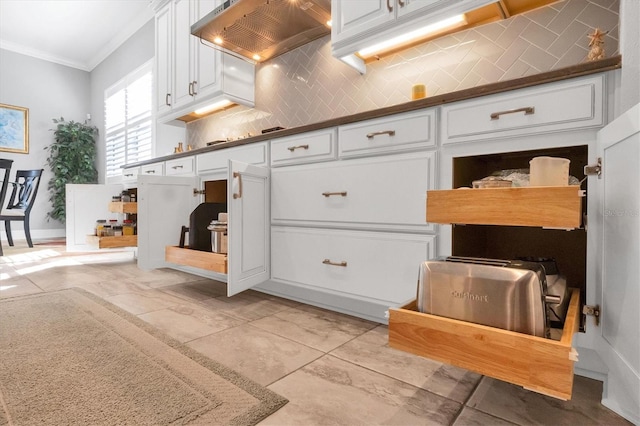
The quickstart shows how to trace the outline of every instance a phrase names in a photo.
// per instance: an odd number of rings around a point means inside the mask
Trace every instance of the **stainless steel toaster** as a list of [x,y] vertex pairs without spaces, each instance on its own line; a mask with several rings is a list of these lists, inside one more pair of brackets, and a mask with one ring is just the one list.
[[423,262],[420,266],[417,295],[417,306],[419,311],[431,314],[543,337],[549,337],[549,323],[546,304],[547,292],[545,270],[539,263],[525,261],[456,257],[449,257],[436,260]]

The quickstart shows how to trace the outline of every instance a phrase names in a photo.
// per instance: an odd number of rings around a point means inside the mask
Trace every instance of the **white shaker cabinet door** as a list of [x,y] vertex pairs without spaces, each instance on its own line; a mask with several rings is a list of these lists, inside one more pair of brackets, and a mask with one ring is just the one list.
[[182,226],[189,226],[189,218],[191,213],[200,202],[200,198],[194,195],[193,189],[198,187],[198,177],[157,176],[141,175],[138,179],[138,216],[137,220],[138,238],[138,266],[142,269],[153,269],[168,266],[165,260],[165,246],[178,246]]
[[602,159],[603,169],[601,178],[591,177],[589,192],[597,195],[594,211],[589,211],[589,233],[594,235],[596,248],[595,265],[595,283],[587,291],[587,304],[601,306],[600,325],[596,325],[593,317],[586,317],[586,336],[579,336],[592,339],[597,353],[608,369],[602,402],[606,406],[636,424],[640,424],[640,340],[639,336],[640,322],[640,263],[640,181],[640,103],[598,132],[598,156]]
[[332,42],[334,43],[363,33],[384,23],[395,19],[395,15],[393,7],[389,8],[390,2],[394,4],[395,0],[332,0],[331,6],[333,23],[332,24]]
[[228,176],[228,271],[227,290],[228,296],[234,295],[265,281],[270,278],[270,221],[269,210],[270,202],[269,179],[269,169],[235,161],[229,159]]

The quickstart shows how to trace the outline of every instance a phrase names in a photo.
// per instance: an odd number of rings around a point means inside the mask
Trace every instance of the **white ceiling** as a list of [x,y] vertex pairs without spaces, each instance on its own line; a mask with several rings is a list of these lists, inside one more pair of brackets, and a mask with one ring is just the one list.
[[153,17],[153,11],[150,5],[151,0],[0,0],[0,48],[9,50],[87,71],[90,71]]

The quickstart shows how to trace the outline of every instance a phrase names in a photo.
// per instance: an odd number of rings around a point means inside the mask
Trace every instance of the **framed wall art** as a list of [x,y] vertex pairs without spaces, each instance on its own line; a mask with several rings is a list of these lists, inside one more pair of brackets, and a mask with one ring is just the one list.
[[29,141],[28,108],[8,105],[0,103],[0,151],[18,153],[28,153]]

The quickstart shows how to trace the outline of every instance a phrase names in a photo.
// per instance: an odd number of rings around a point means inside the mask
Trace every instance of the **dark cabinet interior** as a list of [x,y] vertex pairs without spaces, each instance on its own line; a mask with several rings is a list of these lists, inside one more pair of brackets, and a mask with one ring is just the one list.
[[[568,287],[579,289],[584,304],[586,284],[587,231],[583,225],[580,229],[565,230],[518,226],[473,225],[453,225],[452,236],[452,254],[458,256],[504,259],[531,258],[555,259],[560,273],[566,277]],[[453,158],[453,188],[471,187],[473,181],[484,177],[501,170],[529,168],[529,161],[536,156],[548,156],[570,158],[570,174],[580,180],[584,179],[583,168],[587,163],[588,157],[587,146],[578,146],[556,149],[538,150],[469,157]],[[586,216],[586,202],[582,202],[583,216]],[[586,185],[582,183],[583,190]]]

